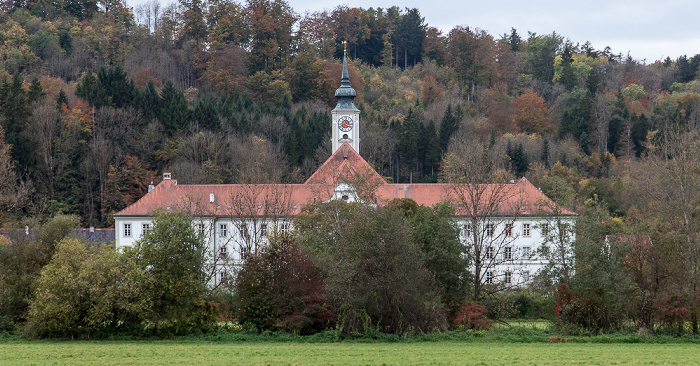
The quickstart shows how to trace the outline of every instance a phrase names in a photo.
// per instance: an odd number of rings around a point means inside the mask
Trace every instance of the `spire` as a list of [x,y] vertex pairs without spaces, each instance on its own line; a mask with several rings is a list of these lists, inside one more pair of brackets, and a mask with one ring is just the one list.
[[343,65],[341,81],[341,85],[344,86],[346,85],[349,86],[349,75],[347,61],[347,42],[343,41],[344,46],[343,61]]
[[355,90],[350,86],[350,82],[348,69],[347,56],[347,45],[345,41],[343,41],[344,48],[343,59],[343,66],[341,79],[341,83],[340,87],[336,90],[335,95],[338,100],[338,106],[343,107],[348,107],[352,106],[352,109],[356,109],[355,108],[353,100],[357,95]]

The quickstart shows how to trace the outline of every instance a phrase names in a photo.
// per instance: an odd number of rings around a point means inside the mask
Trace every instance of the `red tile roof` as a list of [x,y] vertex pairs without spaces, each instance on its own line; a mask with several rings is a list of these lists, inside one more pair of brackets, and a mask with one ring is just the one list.
[[320,166],[304,184],[331,184],[334,186],[345,181],[357,181],[377,185],[382,185],[387,183],[347,142],[345,142]]
[[[333,195],[335,187],[341,183],[348,183],[357,188],[357,193],[363,200],[382,205],[395,198],[409,198],[424,206],[433,206],[438,203],[449,202],[457,206],[457,215],[465,215],[470,211],[469,207],[475,207],[479,214],[484,213],[490,216],[509,216],[520,215],[533,216],[550,213],[555,204],[524,177],[516,183],[506,184],[463,185],[443,183],[435,184],[388,184],[349,144],[345,143],[303,184],[276,184],[178,185],[176,180],[164,180],[134,204],[115,214],[115,216],[147,216],[157,209],[181,209],[198,216],[248,216],[255,215],[271,217],[278,216],[297,215],[305,204],[328,201]],[[572,211],[559,208],[562,215],[577,215]],[[480,203],[474,206],[469,197]]]

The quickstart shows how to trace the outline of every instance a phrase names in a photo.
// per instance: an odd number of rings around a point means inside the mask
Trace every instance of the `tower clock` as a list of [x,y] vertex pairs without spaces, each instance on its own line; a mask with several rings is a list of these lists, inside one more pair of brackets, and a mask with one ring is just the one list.
[[345,141],[359,153],[360,142],[359,133],[360,111],[354,104],[354,99],[356,96],[356,91],[350,86],[347,60],[347,56],[344,54],[341,86],[336,90],[335,95],[338,101],[336,107],[331,111],[332,125],[332,149],[334,153]]

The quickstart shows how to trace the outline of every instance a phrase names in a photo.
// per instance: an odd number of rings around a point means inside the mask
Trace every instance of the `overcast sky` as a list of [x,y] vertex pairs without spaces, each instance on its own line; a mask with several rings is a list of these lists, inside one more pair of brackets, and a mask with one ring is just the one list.
[[[554,31],[573,42],[582,44],[589,40],[595,49],[601,50],[609,45],[614,53],[630,54],[635,59],[651,63],[669,56],[673,59],[685,54],[691,56],[700,53],[700,0],[607,0],[570,1],[564,0],[553,1],[541,0],[492,0],[472,1],[454,0],[404,0],[400,1],[362,0],[339,2],[316,0],[287,0],[291,7],[299,14],[309,11],[331,10],[340,4],[360,8],[379,7],[386,8],[396,5],[401,7],[418,8],[428,25],[436,27],[446,34],[455,26],[460,25],[483,29],[495,37],[509,32],[512,26],[525,39],[528,31],[546,35]],[[146,0],[126,0],[132,5]],[[161,0],[165,3],[174,0]]]

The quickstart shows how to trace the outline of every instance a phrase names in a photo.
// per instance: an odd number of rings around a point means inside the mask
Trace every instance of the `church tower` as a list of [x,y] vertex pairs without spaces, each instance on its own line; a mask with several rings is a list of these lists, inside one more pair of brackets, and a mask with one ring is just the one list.
[[354,105],[354,99],[356,96],[356,92],[350,85],[347,61],[347,52],[345,49],[343,59],[342,79],[340,87],[336,90],[335,95],[338,101],[336,107],[331,111],[332,117],[332,151],[335,152],[345,141],[359,153],[360,133],[359,135],[360,115],[360,110]]

